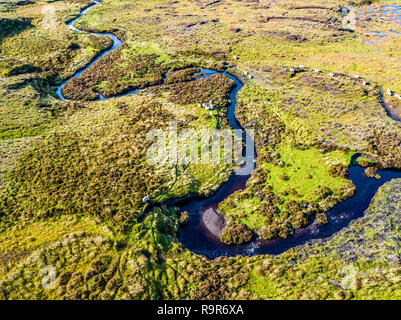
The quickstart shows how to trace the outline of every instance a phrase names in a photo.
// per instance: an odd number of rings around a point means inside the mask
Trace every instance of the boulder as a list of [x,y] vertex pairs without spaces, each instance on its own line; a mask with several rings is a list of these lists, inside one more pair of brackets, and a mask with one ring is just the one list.
[[202,213],[202,220],[205,225],[210,232],[214,235],[218,237],[220,237],[222,232],[226,225],[226,222],[223,214],[218,213],[215,209],[211,208]]

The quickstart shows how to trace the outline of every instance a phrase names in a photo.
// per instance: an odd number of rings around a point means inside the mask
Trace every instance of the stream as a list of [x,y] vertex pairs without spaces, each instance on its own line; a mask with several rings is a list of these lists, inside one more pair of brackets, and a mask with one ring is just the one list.
[[[363,168],[355,166],[349,168],[349,179],[353,181],[357,189],[355,196],[337,205],[327,213],[329,224],[323,225],[313,222],[306,227],[295,231],[294,235],[286,239],[277,239],[265,241],[254,241],[244,245],[226,245],[220,242],[219,238],[210,233],[202,221],[202,214],[209,208],[217,209],[218,204],[235,192],[244,189],[251,174],[245,175],[239,174],[246,165],[249,173],[255,168],[256,150],[248,152],[244,165],[231,174],[228,181],[219,188],[213,196],[203,199],[191,199],[181,206],[181,211],[188,211],[190,215],[188,225],[179,229],[178,239],[182,243],[183,247],[211,259],[221,256],[234,256],[239,255],[248,256],[266,254],[280,254],[293,247],[304,244],[313,240],[327,238],[347,226],[354,219],[361,217],[379,188],[385,183],[395,178],[401,178],[401,172],[389,170],[377,172],[381,176],[380,180],[365,177]],[[67,100],[62,93],[62,88],[72,78],[77,78],[101,58],[120,47],[123,42],[114,35],[110,33],[87,32],[74,27],[75,23],[90,10],[101,3],[95,0],[87,7],[75,18],[67,23],[67,27],[74,31],[90,33],[109,37],[113,42],[111,47],[96,57],[87,65],[56,87],[56,92],[60,99]],[[242,129],[242,139],[251,139],[242,128],[235,117],[236,95],[243,85],[236,77],[226,72],[220,72],[213,70],[201,68],[202,79],[220,73],[226,75],[235,82],[236,86],[230,93],[230,105],[227,112],[227,117],[232,129]],[[133,90],[115,97],[135,94],[141,90]],[[99,101],[108,99],[99,94]],[[251,144],[254,150],[253,140]]]

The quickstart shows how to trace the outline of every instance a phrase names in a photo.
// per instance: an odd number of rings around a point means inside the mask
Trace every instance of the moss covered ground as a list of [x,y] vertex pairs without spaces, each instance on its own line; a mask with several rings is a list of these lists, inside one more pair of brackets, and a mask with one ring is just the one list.
[[[330,238],[294,248],[278,256],[219,258],[213,261],[184,249],[176,239],[181,215],[173,200],[193,196],[208,196],[227,180],[234,167],[226,165],[153,166],[146,162],[147,132],[151,129],[167,129],[172,120],[181,129],[229,128],[225,115],[233,82],[222,74],[199,80],[195,75],[200,67],[222,70],[226,67],[245,83],[237,98],[236,116],[245,129],[254,129],[257,152],[257,167],[243,191],[236,192],[218,206],[228,219],[241,224],[225,235],[227,242],[235,242],[238,235],[248,238],[251,229],[264,238],[285,238],[315,218],[324,224],[326,211],[354,194],[355,189],[346,172],[353,155],[362,154],[357,163],[370,170],[401,168],[401,124],[388,116],[385,106],[398,111],[401,100],[385,94],[387,89],[401,93],[398,58],[401,48],[397,34],[369,43],[362,22],[353,20],[354,14],[369,7],[401,3],[397,1],[329,1],[223,1],[209,6],[209,1],[168,0],[126,1],[105,0],[75,23],[82,30],[114,33],[124,42],[120,48],[99,60],[77,80],[70,80],[62,91],[73,101],[62,101],[56,97],[54,87],[73,74],[110,45],[110,40],[102,36],[71,31],[64,25],[91,2],[83,0],[0,3],[0,298],[5,299],[295,299],[400,299],[399,222],[401,181],[394,180],[382,187],[364,216]],[[55,289],[42,289],[42,266],[53,265],[57,273]],[[146,88],[136,95],[113,98],[106,101],[91,101],[96,93],[111,97],[136,88]],[[213,99],[217,107],[211,114],[196,105]],[[399,25],[374,21],[383,30],[399,30]],[[151,196],[149,205],[142,201],[146,195]]]

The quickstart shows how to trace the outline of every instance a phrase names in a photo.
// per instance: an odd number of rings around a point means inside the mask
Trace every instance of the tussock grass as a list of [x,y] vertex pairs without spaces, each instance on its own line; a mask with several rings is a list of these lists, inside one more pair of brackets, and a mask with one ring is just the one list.
[[[225,237],[228,243],[249,237],[249,229],[239,223],[244,223],[266,238],[286,237],[309,221],[318,212],[322,212],[351,195],[354,190],[345,175],[352,153],[365,153],[360,163],[372,168],[400,168],[400,125],[389,118],[379,102],[380,86],[401,92],[398,57],[400,48],[398,39],[394,34],[373,46],[367,44],[361,29],[348,30],[338,9],[348,3],[339,0],[321,1],[224,1],[208,6],[206,1],[122,1],[106,0],[79,21],[76,26],[85,30],[113,32],[125,42],[124,46],[89,71],[82,86],[98,90],[110,96],[135,87],[160,84],[161,75],[167,73],[169,85],[146,89],[138,95],[101,102],[61,102],[51,94],[51,86],[72,74],[110,44],[104,37],[69,31],[64,22],[73,18],[89,1],[52,1],[56,11],[55,26],[50,29],[43,27],[45,0],[21,5],[0,4],[1,22],[16,31],[1,39],[0,68],[0,298],[5,299],[296,299],[379,299],[399,297],[399,266],[396,260],[399,217],[399,180],[382,186],[365,216],[329,239],[293,249],[279,256],[221,258],[211,261],[183,249],[176,239],[180,216],[173,206],[158,206],[165,201],[191,195],[208,195],[227,179],[233,168],[225,166],[152,167],[145,163],[146,133],[150,128],[166,128],[170,120],[178,121],[179,128],[226,128],[225,112],[232,83],[223,75],[193,82],[193,68],[204,67],[223,70],[223,61],[246,82],[238,97],[237,117],[245,128],[256,130],[258,166],[244,191],[236,193],[222,204],[220,209],[231,218],[233,232]],[[57,272],[56,290],[42,290],[43,265],[53,265]],[[344,266],[357,269],[355,287],[343,286]],[[213,98],[218,108],[212,115],[195,105]],[[146,208],[141,199],[148,193],[154,206],[141,221],[137,221]],[[360,9],[369,5],[363,0],[353,3]],[[386,98],[386,102],[398,109],[397,100]],[[241,76],[245,70],[253,77]],[[388,1],[374,1],[378,6]]]

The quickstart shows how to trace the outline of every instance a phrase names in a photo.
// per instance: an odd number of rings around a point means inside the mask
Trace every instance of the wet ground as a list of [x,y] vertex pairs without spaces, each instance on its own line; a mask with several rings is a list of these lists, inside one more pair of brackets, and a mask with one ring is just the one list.
[[364,9],[360,10],[357,15],[357,25],[360,29],[360,30],[364,35],[364,39],[369,43],[373,45],[377,44],[377,42],[388,37],[392,35],[401,36],[401,5],[390,5],[388,6],[379,6],[371,7]]

